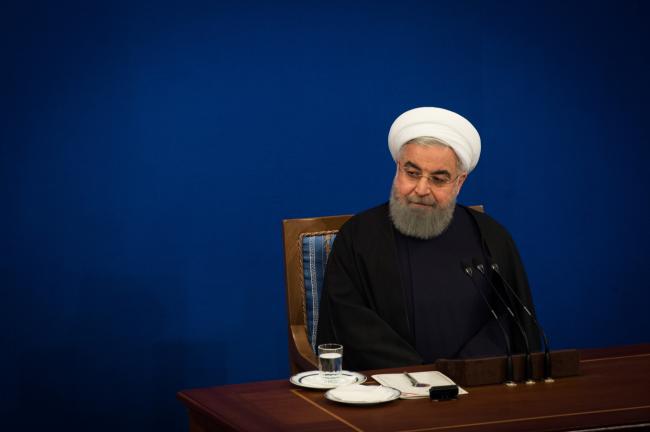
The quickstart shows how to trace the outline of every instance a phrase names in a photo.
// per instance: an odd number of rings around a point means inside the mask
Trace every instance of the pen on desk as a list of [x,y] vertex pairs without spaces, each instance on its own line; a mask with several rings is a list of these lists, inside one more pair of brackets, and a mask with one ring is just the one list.
[[407,372],[403,372],[403,373],[409,380],[414,387],[429,387],[429,385],[427,384],[418,382],[416,379]]

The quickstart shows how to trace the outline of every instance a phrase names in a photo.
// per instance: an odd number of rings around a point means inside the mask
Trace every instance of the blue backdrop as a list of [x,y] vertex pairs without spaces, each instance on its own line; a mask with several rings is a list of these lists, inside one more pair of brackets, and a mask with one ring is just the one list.
[[286,218],[357,212],[386,200],[394,171],[385,139],[392,120],[404,110],[423,105],[447,107],[464,115],[475,124],[483,137],[483,157],[462,191],[460,202],[485,204],[488,212],[512,230],[528,270],[540,318],[555,348],[608,346],[648,341],[648,187],[645,179],[650,143],[647,125],[649,90],[649,9],[645,1],[561,2],[405,1],[394,2],[121,2],[4,2],[0,13],[3,111],[0,133],[0,321],[1,417],[28,430],[39,427],[94,430],[179,430],[185,426],[185,412],[174,396],[179,389],[288,377],[281,223]]

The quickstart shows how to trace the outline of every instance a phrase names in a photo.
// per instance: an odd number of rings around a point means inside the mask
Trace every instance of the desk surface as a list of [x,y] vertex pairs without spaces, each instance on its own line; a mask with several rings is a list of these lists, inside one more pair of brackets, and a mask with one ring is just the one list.
[[[403,400],[368,407],[350,406],[334,403],[324,398],[323,392],[297,388],[285,380],[271,381],[188,390],[178,393],[178,398],[188,407],[191,431],[233,430],[332,431],[400,431],[404,432],[445,431],[548,431],[586,429],[625,425],[637,427],[644,424],[650,429],[650,344],[580,351],[580,376],[559,379],[552,383],[520,384],[515,387],[496,385],[468,388],[469,394],[453,401],[435,402],[427,399]],[[417,366],[407,370],[431,370],[430,366]]]

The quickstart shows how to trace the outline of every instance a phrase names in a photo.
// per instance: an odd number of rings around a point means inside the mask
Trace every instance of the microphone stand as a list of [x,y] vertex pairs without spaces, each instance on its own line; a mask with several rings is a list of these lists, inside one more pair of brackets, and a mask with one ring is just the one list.
[[552,369],[550,349],[547,337],[540,324],[511,286],[500,272],[498,264],[494,263],[491,263],[490,267],[495,274],[497,274],[502,283],[515,298],[537,328],[539,333],[542,337],[544,345],[544,381],[548,383],[553,382],[552,373]]
[[525,383],[529,385],[534,384],[535,382],[532,377],[532,360],[528,338],[520,321],[516,316],[503,297],[496,288],[488,276],[487,277],[485,266],[477,260],[473,260],[474,266],[488,283],[500,301],[504,306],[519,330],[523,338],[525,349]]
[[506,352],[507,356],[506,363],[506,377],[505,386],[514,386],[518,385],[514,381],[512,357],[509,338],[498,317],[498,316],[490,304],[487,298],[475,281],[473,275],[473,270],[471,266],[461,262],[463,270],[472,282],[472,284],[479,293],[485,304],[488,308],[496,321],[503,335],[506,345]]

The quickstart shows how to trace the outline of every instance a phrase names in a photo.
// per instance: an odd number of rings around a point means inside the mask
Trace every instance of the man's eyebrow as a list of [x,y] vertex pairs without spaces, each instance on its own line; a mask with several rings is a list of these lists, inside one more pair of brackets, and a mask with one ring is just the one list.
[[409,161],[408,161],[403,165],[406,167],[417,169],[417,170],[422,171],[422,169],[417,165]]
[[[428,173],[431,175],[445,175],[451,177],[451,173],[448,170],[442,169]],[[422,170],[419,166],[414,163],[410,161],[408,161],[404,163],[405,168],[406,167],[416,169],[421,172],[422,172]]]
[[430,173],[432,175],[446,175],[450,177],[451,177],[451,173],[448,171],[443,169],[441,170],[437,170]]

